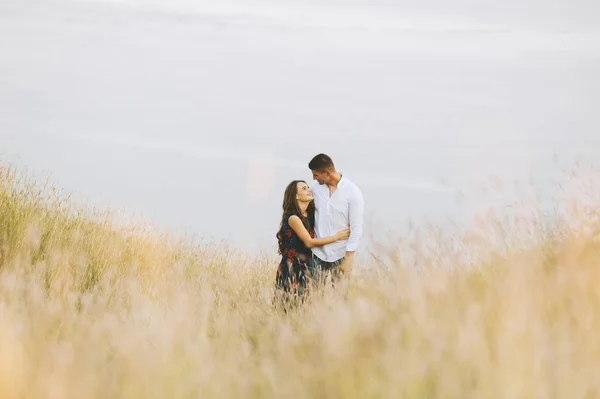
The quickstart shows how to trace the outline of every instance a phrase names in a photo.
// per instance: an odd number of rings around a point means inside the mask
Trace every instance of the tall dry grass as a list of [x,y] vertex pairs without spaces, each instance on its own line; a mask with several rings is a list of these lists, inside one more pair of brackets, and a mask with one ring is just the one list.
[[545,218],[536,206],[523,207],[523,213],[482,216],[474,229],[448,235],[433,226],[373,249],[373,260],[355,267],[346,297],[332,289],[315,295],[305,306],[286,314],[271,307],[276,259],[274,255],[249,257],[223,245],[204,244],[162,233],[143,224],[121,223],[113,214],[80,207],[47,183],[38,184],[8,165],[0,167],[0,398],[130,398],[285,397],[520,398],[600,398],[600,214],[596,197],[568,204],[552,218]]

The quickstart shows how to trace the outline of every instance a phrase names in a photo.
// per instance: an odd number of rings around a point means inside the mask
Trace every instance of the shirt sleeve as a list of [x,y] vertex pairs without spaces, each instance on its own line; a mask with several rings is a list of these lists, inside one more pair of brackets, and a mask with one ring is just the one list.
[[358,248],[363,235],[364,211],[364,199],[360,190],[357,188],[350,193],[349,200],[349,212],[350,234],[346,249],[348,251],[356,251]]

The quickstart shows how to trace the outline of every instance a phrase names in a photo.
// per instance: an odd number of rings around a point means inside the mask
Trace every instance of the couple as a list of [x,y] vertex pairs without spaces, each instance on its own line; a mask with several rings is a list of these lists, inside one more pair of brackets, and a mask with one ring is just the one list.
[[358,247],[362,237],[364,205],[363,197],[359,188],[345,176],[337,171],[331,158],[324,154],[319,154],[312,159],[308,165],[316,182],[311,189],[304,181],[294,180],[286,187],[283,203],[283,215],[277,236],[279,247],[279,252],[282,256],[276,275],[276,287],[278,295],[285,297],[303,297],[312,281],[321,287],[330,273],[333,282],[350,273],[354,259],[354,254]]

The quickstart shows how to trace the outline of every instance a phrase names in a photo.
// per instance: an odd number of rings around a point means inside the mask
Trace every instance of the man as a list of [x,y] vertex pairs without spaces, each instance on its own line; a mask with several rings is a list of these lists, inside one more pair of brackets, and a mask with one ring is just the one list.
[[333,283],[339,279],[340,275],[348,276],[353,266],[355,252],[358,248],[363,234],[364,201],[360,189],[345,176],[337,171],[331,158],[325,154],[317,154],[309,163],[309,167],[317,184],[311,185],[316,210],[315,215],[315,236],[320,237],[330,236],[340,229],[350,227],[350,236],[348,240],[338,241],[322,246],[312,248],[313,258],[311,274],[320,284],[324,283],[327,273],[331,273]]

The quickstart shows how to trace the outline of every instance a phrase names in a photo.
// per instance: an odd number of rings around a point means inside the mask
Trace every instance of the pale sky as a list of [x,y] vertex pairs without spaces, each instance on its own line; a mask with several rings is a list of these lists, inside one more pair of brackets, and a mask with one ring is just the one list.
[[142,212],[166,227],[191,230],[200,235],[230,238],[245,249],[272,245],[277,227],[283,190],[289,179],[311,179],[305,164],[318,152],[327,152],[364,189],[368,215],[400,230],[410,219],[459,217],[469,210],[456,203],[456,194],[494,174],[508,181],[533,174],[547,180],[558,172],[552,161],[555,151],[565,158],[595,159],[599,149],[600,118],[595,108],[600,103],[598,6],[590,1],[427,2],[369,1],[318,1],[239,2],[108,0],[27,1],[0,4],[0,156],[33,170],[49,172],[58,184],[88,202]]

